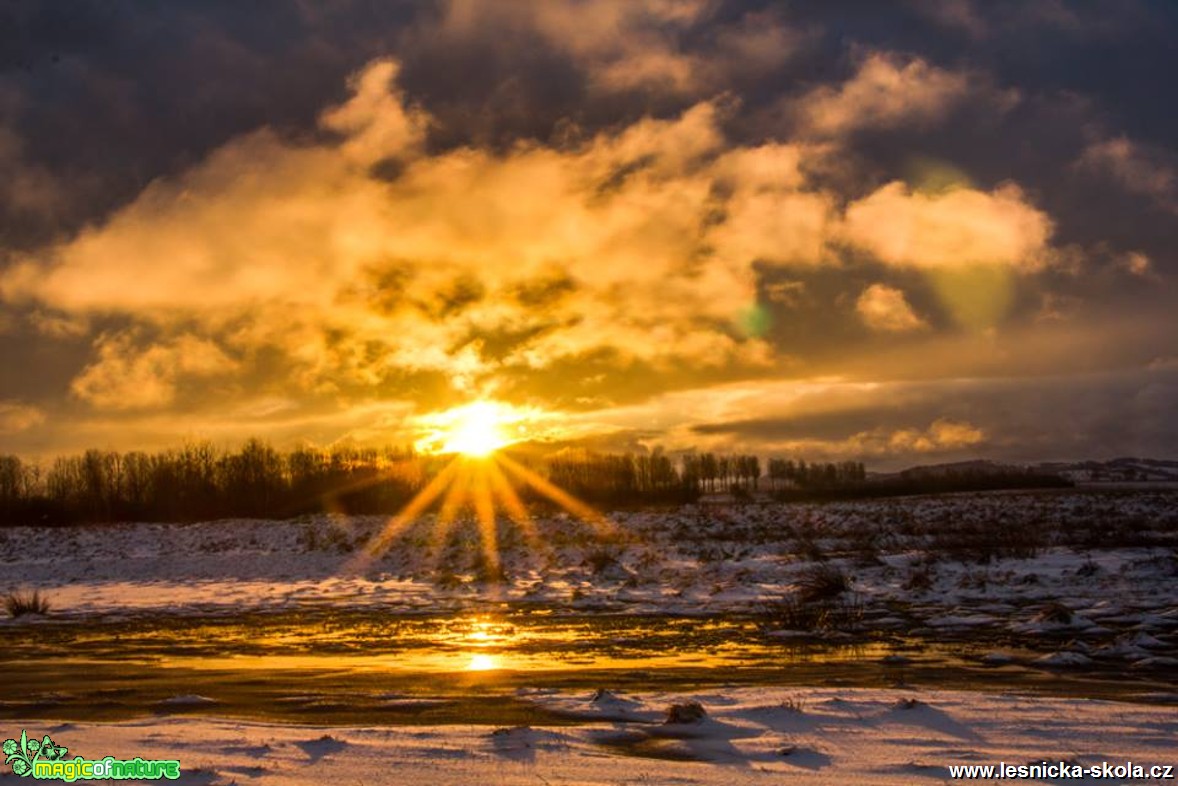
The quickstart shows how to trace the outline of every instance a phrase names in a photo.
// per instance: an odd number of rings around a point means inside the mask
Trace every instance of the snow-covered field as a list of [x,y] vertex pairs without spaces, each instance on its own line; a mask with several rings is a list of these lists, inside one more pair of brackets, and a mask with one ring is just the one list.
[[798,625],[788,603],[817,565],[846,577],[849,589],[839,597],[845,623],[837,627],[939,638],[985,632],[1072,642],[1073,657],[1109,656],[1164,665],[1174,653],[1178,613],[1178,493],[1135,492],[1111,495],[1072,493],[999,493],[808,505],[693,506],[670,510],[613,513],[609,532],[564,513],[536,515],[534,537],[503,516],[496,537],[506,579],[498,583],[481,579],[482,545],[474,523],[462,521],[440,538],[435,517],[427,514],[397,537],[382,557],[367,563],[359,557],[366,542],[387,523],[380,517],[313,517],[290,521],[233,520],[188,524],[139,523],[96,527],[0,529],[0,587],[38,589],[51,598],[58,618],[166,613],[170,615],[287,610],[312,605],[406,613],[467,609],[489,601],[589,612],[708,615],[753,612],[779,616],[782,629]]
[[[536,513],[532,533],[503,517],[495,534],[504,578],[488,580],[477,525],[467,520],[440,534],[436,517],[428,514],[399,534],[382,556],[364,560],[364,545],[387,524],[381,517],[311,517],[288,521],[253,520],[0,530],[0,590],[39,590],[54,604],[49,617],[0,618],[0,631],[52,668],[57,649],[36,647],[39,626],[85,630],[90,621],[176,620],[313,609],[364,615],[466,615],[491,608],[577,615],[752,616],[762,649],[803,640],[964,642],[1000,676],[1010,648],[1021,650],[1021,665],[1048,675],[1064,670],[1141,677],[1131,696],[1147,704],[986,692],[899,686],[895,689],[724,685],[703,692],[673,691],[656,679],[631,694],[555,688],[516,672],[514,698],[568,721],[568,726],[407,725],[327,726],[224,719],[213,702],[177,690],[173,701],[157,702],[150,718],[116,723],[21,720],[9,705],[8,735],[47,734],[75,755],[181,759],[184,784],[382,783],[659,784],[725,783],[943,783],[956,764],[1174,764],[1178,669],[1178,493],[1143,490],[1120,494],[998,493],[809,505],[709,505],[611,514],[604,530],[564,513]],[[667,706],[695,701],[707,711],[698,722],[664,723]]]
[[[1067,763],[1084,767],[1178,764],[1174,743],[1178,722],[1173,706],[1154,706],[1072,699],[1044,699],[959,692],[756,688],[694,694],[570,694],[535,691],[529,699],[584,723],[540,728],[480,726],[337,728],[249,723],[225,720],[165,717],[115,724],[28,722],[29,736],[47,734],[73,756],[180,760],[182,784],[292,784],[666,784],[934,784],[951,782],[950,765]],[[664,723],[668,705],[697,700],[707,714],[696,722]],[[1068,783],[1161,783],[1150,779],[1084,777]],[[7,726],[19,737],[19,722]]]

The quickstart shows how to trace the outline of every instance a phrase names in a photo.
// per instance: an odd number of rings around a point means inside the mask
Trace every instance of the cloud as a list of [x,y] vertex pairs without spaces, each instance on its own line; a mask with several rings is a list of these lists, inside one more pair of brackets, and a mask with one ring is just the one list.
[[1116,262],[1117,266],[1138,277],[1157,280],[1152,261],[1148,255],[1139,251],[1131,251],[1119,256]]
[[869,251],[887,264],[927,269],[950,268],[974,265],[995,265],[1021,270],[1035,270],[1047,264],[1045,253],[1054,226],[1047,214],[1029,204],[1020,188],[1010,182],[988,192],[970,188],[957,188],[941,193],[914,193],[902,182],[892,182],[847,207],[844,228],[846,239]]
[[826,86],[818,87],[801,99],[794,107],[800,124],[808,133],[826,136],[841,136],[863,128],[884,129],[907,125],[922,125],[939,121],[972,91],[968,75],[941,69],[920,58],[905,58],[892,53],[872,52],[865,57],[854,76],[838,87]]
[[1082,305],[1082,301],[1075,297],[1049,292],[1042,295],[1041,304],[1034,318],[1036,322],[1067,321],[1074,318]]
[[623,0],[598,0],[576,3],[555,3],[533,0],[501,4],[489,4],[468,0],[450,0],[446,3],[440,27],[443,35],[463,39],[496,35],[496,31],[524,31],[541,36],[557,49],[563,49],[588,68],[594,87],[606,91],[621,91],[652,87],[678,92],[690,90],[694,85],[692,60],[678,50],[677,33],[689,27],[707,11],[706,4],[700,0],[636,3]]
[[821,149],[797,145],[769,144],[757,148],[736,150],[726,154],[716,164],[721,183],[730,185],[732,195],[724,205],[726,219],[712,228],[708,236],[717,249],[717,255],[733,266],[745,267],[757,261],[779,264],[817,265],[830,260],[827,243],[836,218],[834,199],[830,194],[804,189],[805,183],[800,167],[803,158],[814,158],[825,154]]
[[0,207],[25,215],[49,216],[58,211],[66,197],[58,181],[43,167],[27,161],[24,143],[12,129],[0,124]]
[[[630,439],[655,425],[655,432],[641,437],[648,446],[659,445],[669,450],[724,451],[754,450],[773,455],[788,455],[825,460],[854,458],[873,459],[893,467],[934,454],[965,454],[991,442],[988,428],[954,411],[962,408],[962,400],[972,403],[993,395],[984,382],[940,381],[929,383],[885,382],[832,379],[773,380],[767,379],[663,393],[641,404],[599,410],[566,417],[574,427],[586,433],[615,434],[619,440]],[[930,411],[945,413],[930,418]]]
[[57,339],[67,339],[83,337],[90,331],[89,321],[83,316],[34,310],[27,317],[28,324],[39,334]]
[[[921,453],[950,450],[977,445],[986,439],[984,433],[970,423],[937,418],[926,430],[908,429],[896,431],[887,436],[887,448],[894,452],[912,451]],[[865,445],[872,443],[874,436],[864,438]]]
[[[53,316],[60,326],[129,319],[133,329],[96,342],[94,361],[73,380],[73,394],[98,408],[147,408],[174,405],[181,380],[212,382],[238,362],[237,396],[258,390],[355,399],[382,390],[437,396],[439,379],[461,396],[525,389],[555,388],[581,365],[587,378],[604,370],[681,375],[762,374],[784,362],[764,329],[748,330],[750,312],[773,324],[758,295],[777,305],[802,297],[817,304],[818,291],[764,280],[766,270],[808,271],[841,265],[846,249],[863,250],[896,267],[940,268],[981,263],[1034,270],[1046,251],[1052,223],[1012,183],[988,192],[964,187],[928,194],[892,182],[840,209],[840,194],[811,180],[811,167],[838,156],[839,147],[828,143],[767,141],[741,146],[722,131],[731,106],[725,101],[700,101],[669,117],[651,117],[555,143],[521,142],[502,150],[464,146],[430,152],[424,134],[436,121],[397,86],[398,63],[379,58],[350,79],[347,99],[318,113],[321,134],[294,139],[264,127],[231,139],[185,172],[151,182],[133,201],[66,241],[22,255],[0,277],[0,298]],[[877,288],[859,294],[859,315],[873,330],[912,330],[923,324],[899,293]],[[180,337],[220,351],[225,361],[206,371],[186,366],[177,354]],[[161,337],[146,350],[132,334]]]
[[160,408],[175,402],[178,384],[184,381],[226,374],[237,370],[238,364],[211,341],[185,335],[141,347],[130,333],[101,336],[97,343],[98,357],[72,381],[71,390],[76,396],[103,410],[131,410]]
[[[568,415],[567,421],[587,433],[614,433],[620,445],[628,438],[670,450],[735,451],[826,460],[863,459],[878,468],[899,468],[929,459],[954,460],[985,456],[1019,461],[1071,456],[1166,455],[1178,432],[1171,415],[1176,388],[1175,360],[1164,342],[1125,357],[1134,341],[1120,334],[1121,370],[1093,373],[1082,344],[1063,347],[1073,366],[1042,368],[1045,345],[1039,328],[991,352],[1006,356],[998,366],[942,367],[940,351],[929,353],[924,346],[904,345],[907,360],[892,352],[880,358],[878,375],[749,380],[659,393],[643,402]],[[984,337],[963,335],[955,339],[951,354],[967,361],[984,352]],[[910,368],[923,362],[931,373],[921,379],[897,370]],[[1056,329],[1061,336],[1081,332],[1071,326]],[[1024,365],[1032,370],[1030,377],[1015,369]]]
[[1178,357],[1172,356],[1159,356],[1150,361],[1146,368],[1151,371],[1163,371],[1167,372],[1174,371],[1178,371]]
[[[774,71],[795,52],[804,36],[786,25],[777,15],[764,11],[750,11],[730,20],[717,20],[717,5],[709,0],[588,0],[580,2],[551,2],[547,0],[519,0],[508,3],[484,3],[473,0],[450,0],[445,4],[437,33],[441,38],[458,42],[483,41],[493,46],[510,41],[519,46],[522,34],[537,36],[555,51],[567,54],[584,74],[590,91],[597,94],[648,93],[694,97],[723,90],[731,80]],[[710,29],[705,37],[690,35],[705,25]]]
[[361,164],[374,164],[386,159],[406,157],[419,149],[424,140],[428,118],[423,110],[406,108],[403,94],[394,86],[400,65],[390,60],[377,60],[352,79],[349,85],[354,94],[345,104],[328,110],[321,117],[321,125],[346,137],[340,149],[344,156]]
[[862,292],[856,302],[856,310],[863,322],[871,329],[886,332],[905,332],[926,328],[927,324],[914,313],[901,290],[878,283],[870,286]]
[[972,38],[979,39],[986,37],[989,31],[989,26],[985,18],[978,13],[971,0],[910,0],[909,4],[919,13],[946,27],[962,31]]
[[[523,143],[503,153],[464,147],[426,157],[419,146],[429,117],[410,107],[392,82],[396,65],[380,59],[351,80],[352,97],[321,114],[322,126],[336,136],[319,142],[291,141],[265,127],[230,141],[184,174],[154,181],[130,204],[60,245],[21,257],[0,278],[2,297],[78,316],[123,316],[240,358],[280,352],[288,381],[307,391],[326,392],[381,385],[400,374],[443,373],[465,390],[501,371],[535,369],[607,350],[622,364],[689,362],[700,368],[763,366],[773,359],[767,343],[742,335],[736,320],[756,300],[755,262],[765,256],[788,261],[820,255],[829,197],[801,191],[800,152],[785,144],[728,151],[715,103],[700,102],[672,119],[644,119],[565,148]],[[73,393],[99,407],[158,407],[172,400],[177,377],[203,371],[186,366],[175,342],[137,353],[127,339],[107,337],[97,344],[98,360],[75,380]],[[399,158],[393,175],[372,164]]]
[[0,400],[0,434],[13,434],[30,429],[43,423],[46,418],[45,413],[38,407],[15,400]]
[[799,439],[779,443],[776,447],[777,451],[801,456],[820,456],[827,459],[852,456],[860,459],[918,461],[929,455],[948,454],[964,450],[975,449],[986,442],[986,434],[969,422],[939,418],[924,428],[914,427],[895,429],[880,427],[857,432],[843,439]]
[[1123,136],[1090,143],[1075,164],[1081,170],[1110,177],[1128,191],[1150,197],[1161,207],[1171,212],[1178,213],[1178,173],[1161,152],[1145,148]]
[[[432,4],[292,3],[259,26],[239,3],[127,13],[31,4],[16,12],[25,65],[0,73],[0,349],[20,371],[0,381],[0,400],[33,404],[46,419],[7,441],[11,448],[57,444],[127,445],[202,429],[226,439],[251,431],[331,440],[344,431],[380,441],[393,431],[392,421],[364,422],[364,406],[396,403],[395,413],[447,407],[483,395],[558,409],[629,405],[655,393],[772,377],[781,387],[737,406],[726,421],[770,411],[799,380],[823,375],[877,380],[1011,377],[1022,387],[1002,402],[965,406],[952,394],[891,417],[895,385],[878,393],[885,405],[858,420],[841,410],[824,431],[791,434],[837,445],[860,433],[885,446],[893,433],[925,434],[937,418],[976,425],[988,450],[1005,450],[1046,421],[1040,446],[1066,443],[1110,411],[1122,422],[1082,444],[1129,450],[1164,443],[1165,429],[1126,438],[1139,422],[1112,398],[1063,418],[1069,391],[1013,429],[994,414],[1027,404],[1032,379],[1136,365],[1172,356],[1173,319],[1165,285],[1175,270],[1169,222],[1178,199],[1173,117],[1156,100],[1158,75],[1173,71],[1172,18],[1136,5],[1112,13],[1043,2],[1021,9],[963,0],[905,2],[899,10],[728,0],[441,0]],[[644,409],[629,426],[650,444],[673,412]],[[201,365],[196,347],[213,348],[224,360]],[[702,403],[693,423],[718,422]],[[279,400],[290,409],[251,421]],[[750,445],[775,445],[743,431]],[[1076,378],[1080,392],[1101,383]]]

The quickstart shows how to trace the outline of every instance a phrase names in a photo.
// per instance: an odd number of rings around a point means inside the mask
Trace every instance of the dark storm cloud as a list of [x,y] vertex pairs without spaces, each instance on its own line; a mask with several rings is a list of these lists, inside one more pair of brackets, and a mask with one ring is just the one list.
[[[1060,170],[1058,157],[1082,153],[1081,126],[1099,124],[1147,143],[1166,145],[1178,134],[1178,121],[1154,92],[1157,75],[1178,70],[1178,59],[1169,43],[1178,25],[1169,3],[960,3],[984,28],[984,36],[956,35],[949,14],[929,13],[929,3],[882,7],[875,3],[799,4],[745,1],[703,4],[694,14],[616,13],[626,28],[596,34],[546,25],[535,13],[503,11],[534,4],[401,3],[249,4],[226,2],[133,6],[79,0],[59,3],[9,3],[0,12],[0,120],[23,144],[22,160],[28,168],[42,167],[68,196],[58,215],[65,230],[124,201],[151,180],[189,165],[229,138],[265,125],[295,133],[313,133],[320,108],[342,98],[345,77],[375,56],[392,54],[402,61],[403,87],[438,118],[437,144],[461,144],[476,140],[508,144],[521,137],[548,139],[572,121],[586,130],[633,121],[644,113],[671,114],[702,98],[734,89],[745,109],[732,123],[735,134],[762,108],[853,75],[859,51],[906,52],[943,68],[985,74],[997,87],[1017,89],[1032,106],[1005,123],[988,122],[967,108],[951,131],[863,141],[866,153],[889,176],[901,174],[914,152],[953,162],[984,183]],[[667,58],[647,75],[605,84],[593,74],[635,55],[611,46],[633,31]],[[27,212],[22,226],[8,226],[7,241],[29,230]],[[689,71],[673,82],[675,57]],[[782,30],[777,39],[757,40],[757,32]],[[570,5],[586,16],[590,2]],[[1067,112],[1069,99],[1085,107]],[[746,129],[762,136],[774,128]]]
[[50,233],[75,230],[80,223],[96,219],[133,196],[149,182],[191,165],[233,136],[264,126],[306,133],[323,106],[342,95],[346,75],[391,46],[397,28],[409,18],[404,4],[330,4],[318,9],[295,3],[262,6],[229,2],[135,6],[78,0],[56,3],[6,3],[0,10],[0,97],[0,125],[21,139],[23,164],[44,169],[62,195],[51,222],[33,222],[25,215],[2,211],[7,242],[42,242]]

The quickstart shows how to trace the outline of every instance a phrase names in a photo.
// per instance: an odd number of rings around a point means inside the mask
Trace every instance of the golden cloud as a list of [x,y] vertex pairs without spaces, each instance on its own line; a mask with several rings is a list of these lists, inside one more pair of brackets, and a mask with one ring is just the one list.
[[45,422],[45,413],[38,407],[14,400],[0,400],[0,434],[12,434],[26,430]]
[[75,395],[101,409],[118,410],[160,408],[175,401],[178,382],[182,379],[215,376],[235,371],[239,365],[211,341],[184,335],[142,348],[130,333],[101,336],[97,344],[98,358],[72,381],[71,390]]
[[920,124],[940,120],[956,104],[966,97],[971,87],[967,75],[937,68],[918,58],[906,59],[889,53],[873,52],[864,59],[853,77],[837,88],[826,86],[817,88],[802,99],[796,108],[801,126],[810,133],[831,136],[838,136],[863,128],[888,128],[906,124]]
[[339,150],[347,157],[362,164],[372,164],[388,158],[403,157],[417,151],[424,140],[428,117],[422,110],[406,108],[403,94],[393,87],[399,71],[399,65],[389,59],[375,62],[351,80],[350,86],[355,94],[348,102],[324,113],[320,119],[323,127],[341,134],[346,139]]
[[[810,185],[802,165],[832,155],[829,145],[771,142],[755,147],[735,147],[723,136],[719,102],[701,101],[674,118],[640,120],[560,148],[530,141],[501,152],[465,147],[428,155],[423,141],[432,119],[396,87],[397,63],[377,59],[350,81],[351,97],[319,116],[326,139],[294,142],[264,128],[229,141],[184,174],[155,181],[108,219],[51,248],[22,255],[0,278],[0,298],[29,303],[82,324],[92,316],[119,315],[148,330],[98,338],[93,362],[73,381],[74,394],[97,407],[117,409],[166,407],[186,378],[209,380],[236,371],[248,376],[259,357],[276,355],[290,390],[332,395],[351,389],[384,390],[407,374],[441,374],[459,391],[488,393],[502,373],[525,373],[604,354],[622,367],[639,362],[655,369],[765,369],[778,361],[771,346],[741,322],[757,304],[758,265],[803,266],[835,263],[840,246],[864,247],[889,264],[927,267],[979,261],[1033,267],[1047,241],[1051,224],[1012,184],[988,193],[966,188],[927,196],[891,183],[839,212],[837,195]],[[911,324],[896,299],[877,290],[872,314],[877,326]]]
[[870,286],[862,292],[856,302],[856,311],[865,324],[874,330],[889,332],[907,332],[927,327],[927,323],[915,314],[901,290],[878,283]]
[[915,454],[928,454],[947,453],[977,446],[986,440],[985,432],[967,422],[938,418],[926,428],[905,428],[892,430],[879,428],[858,432],[843,439],[798,439],[775,442],[772,447],[774,451],[807,456],[853,456],[863,458],[905,457]]
[[[558,4],[547,0],[514,0],[508,3],[489,3],[472,0],[451,0],[444,6],[436,33],[460,46],[473,39],[486,39],[523,30],[538,35],[556,49],[567,54],[585,71],[589,89],[601,93],[648,92],[681,96],[721,91],[730,77],[764,73],[777,67],[796,51],[801,35],[770,13],[750,13],[730,22],[716,22],[717,5],[709,0],[592,0]],[[713,26],[710,51],[703,53],[681,45],[686,33],[706,22]]]
[[594,65],[591,71],[594,87],[609,92],[651,87],[679,92],[691,90],[695,84],[694,59],[678,50],[677,33],[704,16],[708,4],[702,0],[636,3],[625,0],[598,0],[568,4],[531,0],[492,4],[468,0],[451,0],[446,4],[441,24],[444,33],[461,38],[483,35],[497,29],[526,29],[538,33],[579,60]]
[[[607,408],[585,413],[567,413],[564,418],[573,433],[627,435],[656,429],[649,442],[673,450],[725,451],[755,449],[776,453],[828,458],[853,456],[885,458],[948,452],[975,447],[988,439],[985,430],[967,421],[948,417],[934,418],[926,427],[885,425],[831,434],[829,425],[845,417],[847,425],[863,422],[863,412],[875,412],[877,421],[895,420],[897,410],[913,411],[935,407],[941,393],[933,389],[901,382],[858,381],[835,378],[748,381],[663,393],[641,404]],[[808,428],[829,432],[820,436],[798,436]]]
[[[897,430],[887,437],[887,448],[893,452],[931,452],[955,449],[972,446],[981,443],[985,438],[984,432],[967,422],[944,419],[936,419],[926,430],[910,429]],[[865,437],[864,441],[868,443],[872,442],[872,437]]]
[[[798,153],[784,146],[744,152],[743,158],[776,164],[772,181],[755,161],[725,155],[715,104],[704,102],[669,120],[645,119],[569,150],[524,144],[501,155],[469,147],[430,157],[421,153],[422,133],[430,121],[392,85],[397,65],[377,60],[351,82],[352,97],[321,115],[324,128],[338,135],[336,140],[304,145],[285,140],[265,128],[227,143],[181,177],[154,181],[133,202],[66,243],[22,258],[0,278],[0,293],[10,301],[37,301],[65,314],[125,314],[161,329],[244,358],[264,348],[279,349],[290,361],[290,374],[304,389],[329,390],[347,384],[376,385],[389,373],[438,370],[462,388],[502,367],[538,368],[607,348],[625,361],[642,361],[656,365],[686,360],[703,368],[772,360],[767,344],[743,337],[734,321],[755,299],[754,259],[775,249],[773,220],[762,227],[750,219],[820,199],[796,192]],[[147,348],[107,337],[95,344],[98,360],[75,380],[74,393],[99,407],[148,407],[170,402],[177,378],[205,372],[178,361],[175,339]],[[733,196],[733,219],[716,224],[718,183],[729,183]],[[374,173],[371,165],[387,158],[401,159],[401,173],[391,181]],[[482,351],[488,336],[516,336],[518,340],[494,357]],[[821,245],[817,226],[791,256],[813,253]]]
[[1046,264],[1046,251],[1053,226],[1049,216],[1029,203],[1018,186],[1008,183],[988,192],[970,188],[958,188],[938,193],[913,192],[902,182],[892,182],[847,207],[843,231],[850,242],[870,251],[888,264],[929,269],[955,268],[979,265],[994,265],[1023,270],[1035,270]]

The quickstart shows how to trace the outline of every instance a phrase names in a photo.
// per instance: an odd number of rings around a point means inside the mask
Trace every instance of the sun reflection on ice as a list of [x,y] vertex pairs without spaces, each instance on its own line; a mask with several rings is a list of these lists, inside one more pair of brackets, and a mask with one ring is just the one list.
[[[492,671],[504,668],[504,657],[498,650],[509,647],[519,639],[513,626],[482,618],[470,619],[460,626],[455,642],[463,648],[473,650],[469,655],[469,660],[464,671],[473,672]],[[497,651],[487,651],[492,647]]]

